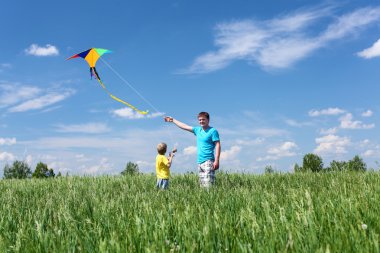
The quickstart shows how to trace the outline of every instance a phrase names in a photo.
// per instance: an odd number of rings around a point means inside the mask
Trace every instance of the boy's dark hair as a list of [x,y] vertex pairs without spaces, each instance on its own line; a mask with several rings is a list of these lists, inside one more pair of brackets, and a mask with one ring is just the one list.
[[198,114],[198,118],[202,116],[207,118],[209,121],[210,117],[210,116],[208,112],[201,112]]

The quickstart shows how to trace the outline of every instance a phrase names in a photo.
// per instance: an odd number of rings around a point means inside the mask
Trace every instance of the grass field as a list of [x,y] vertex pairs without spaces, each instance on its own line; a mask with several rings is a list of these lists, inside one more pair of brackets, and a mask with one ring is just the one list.
[[293,174],[244,175],[240,174],[217,174],[217,186],[209,191],[199,188],[196,175],[187,174],[172,177],[169,191],[157,191],[154,186],[156,181],[153,175],[144,175],[128,177],[64,177],[55,179],[35,180],[0,180],[0,252],[287,252],[379,252],[380,230],[380,173],[300,173]]

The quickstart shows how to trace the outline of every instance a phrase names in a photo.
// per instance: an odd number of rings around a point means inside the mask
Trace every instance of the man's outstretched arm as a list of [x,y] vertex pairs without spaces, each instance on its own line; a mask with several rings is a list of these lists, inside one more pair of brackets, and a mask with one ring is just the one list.
[[167,116],[165,117],[164,118],[165,122],[171,122],[178,126],[180,128],[187,131],[192,132],[193,132],[193,131],[192,127],[184,123],[177,120],[172,117],[168,116]]

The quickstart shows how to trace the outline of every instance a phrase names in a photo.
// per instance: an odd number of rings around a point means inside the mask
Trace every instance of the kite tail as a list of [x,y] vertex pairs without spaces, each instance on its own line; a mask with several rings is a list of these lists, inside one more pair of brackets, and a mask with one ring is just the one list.
[[93,76],[97,77],[95,78],[99,80],[100,80],[99,74],[97,72],[95,67],[90,67],[91,78]]
[[[109,92],[108,90],[102,82],[98,76],[97,77],[97,79],[98,81],[102,87],[108,94],[111,98],[127,106],[141,114],[145,115],[149,112],[147,111],[142,111],[138,109],[132,105],[127,102],[124,101],[118,98]],[[94,69],[95,73],[97,74],[95,68]]]

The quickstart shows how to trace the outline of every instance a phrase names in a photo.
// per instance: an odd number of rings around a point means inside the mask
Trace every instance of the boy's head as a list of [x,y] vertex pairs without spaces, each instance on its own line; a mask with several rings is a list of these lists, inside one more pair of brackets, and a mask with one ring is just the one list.
[[165,154],[167,150],[167,144],[165,143],[159,143],[157,146],[157,150],[160,155],[165,155]]

